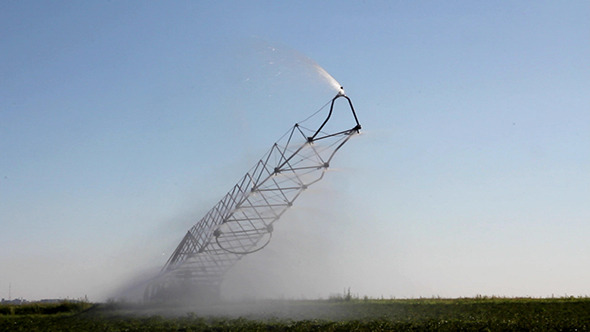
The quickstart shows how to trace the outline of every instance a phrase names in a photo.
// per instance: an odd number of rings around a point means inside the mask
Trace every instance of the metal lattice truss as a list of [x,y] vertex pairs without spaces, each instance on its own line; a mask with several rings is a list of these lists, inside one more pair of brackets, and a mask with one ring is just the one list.
[[[219,287],[225,273],[239,260],[245,255],[262,249],[271,241],[273,225],[286,211],[306,188],[322,179],[336,152],[361,128],[350,99],[341,92],[311,117],[300,123],[294,125],[255,165],[200,221],[190,228],[161,271],[166,277],[164,283],[160,282],[159,288],[167,288],[171,282],[181,280],[188,281],[201,287],[212,288]],[[328,132],[328,122],[332,117],[335,101],[340,98],[346,99],[353,117],[345,117],[352,126]],[[318,115],[329,104],[329,112],[322,124],[314,130],[303,126],[311,122],[311,118]]]

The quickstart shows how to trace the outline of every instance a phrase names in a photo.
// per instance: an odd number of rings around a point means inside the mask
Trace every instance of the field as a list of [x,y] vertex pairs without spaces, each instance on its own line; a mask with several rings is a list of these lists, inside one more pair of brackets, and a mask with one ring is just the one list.
[[567,331],[590,331],[590,298],[550,298],[544,299],[522,298],[493,298],[479,297],[459,299],[423,299],[403,300],[341,299],[304,301],[286,300],[273,300],[212,305],[206,307],[184,306],[152,306],[133,304],[109,303],[96,304],[84,303],[0,305],[0,331],[369,331],[416,330],[455,331],[459,330],[476,331],[556,330]]

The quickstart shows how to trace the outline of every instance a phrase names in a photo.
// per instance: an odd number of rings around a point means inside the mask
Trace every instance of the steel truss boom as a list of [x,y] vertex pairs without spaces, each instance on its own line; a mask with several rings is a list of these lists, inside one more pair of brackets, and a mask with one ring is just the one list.
[[[273,226],[306,188],[322,179],[336,152],[355,134],[359,133],[361,127],[350,98],[340,92],[315,114],[302,122],[296,124],[275,143],[271,148],[254,166],[202,219],[189,229],[162,269],[162,277],[150,285],[146,291],[146,298],[157,298],[168,292],[168,296],[177,296],[171,290],[177,283],[190,284],[201,289],[217,290],[226,272],[245,255],[261,250],[271,241]],[[327,124],[332,120],[336,101],[343,98],[353,114],[346,127],[333,129]],[[321,124],[314,130],[306,127],[309,120],[322,111],[329,104],[329,112]]]

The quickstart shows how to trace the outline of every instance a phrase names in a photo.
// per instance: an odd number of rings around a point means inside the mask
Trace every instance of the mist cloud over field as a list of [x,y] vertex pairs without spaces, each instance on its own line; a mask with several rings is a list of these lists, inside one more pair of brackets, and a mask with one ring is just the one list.
[[0,107],[0,298],[86,298],[98,302],[124,294],[157,274],[190,227],[200,220],[290,127],[314,113],[338,94],[341,84],[352,101],[364,129],[337,152],[323,180],[307,189],[275,225],[269,246],[242,259],[228,273],[222,286],[222,297],[234,300],[257,298],[326,298],[346,291],[375,298],[457,297],[481,295],[516,296],[587,295],[590,270],[584,264],[590,260],[589,232],[590,162],[589,73],[588,3],[397,3],[331,2],[293,5],[260,3],[236,4],[190,2],[172,4],[132,2],[118,3],[8,3],[1,5]]

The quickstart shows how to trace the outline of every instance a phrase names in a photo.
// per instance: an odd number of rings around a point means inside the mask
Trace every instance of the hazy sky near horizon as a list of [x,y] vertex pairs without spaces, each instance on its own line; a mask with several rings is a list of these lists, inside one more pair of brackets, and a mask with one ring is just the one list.
[[349,287],[353,293],[375,297],[590,295],[590,12],[590,1],[448,2],[422,1],[283,1],[74,2],[3,1],[0,6],[0,298],[23,297],[27,299],[82,297],[103,301],[133,275],[162,266],[188,228],[203,216],[292,124],[307,117],[335,95],[334,87],[312,67],[314,60],[344,86],[356,109],[364,132],[341,149],[324,180],[310,188],[278,222],[270,247],[241,261],[228,277],[225,292],[227,296],[326,297]]

